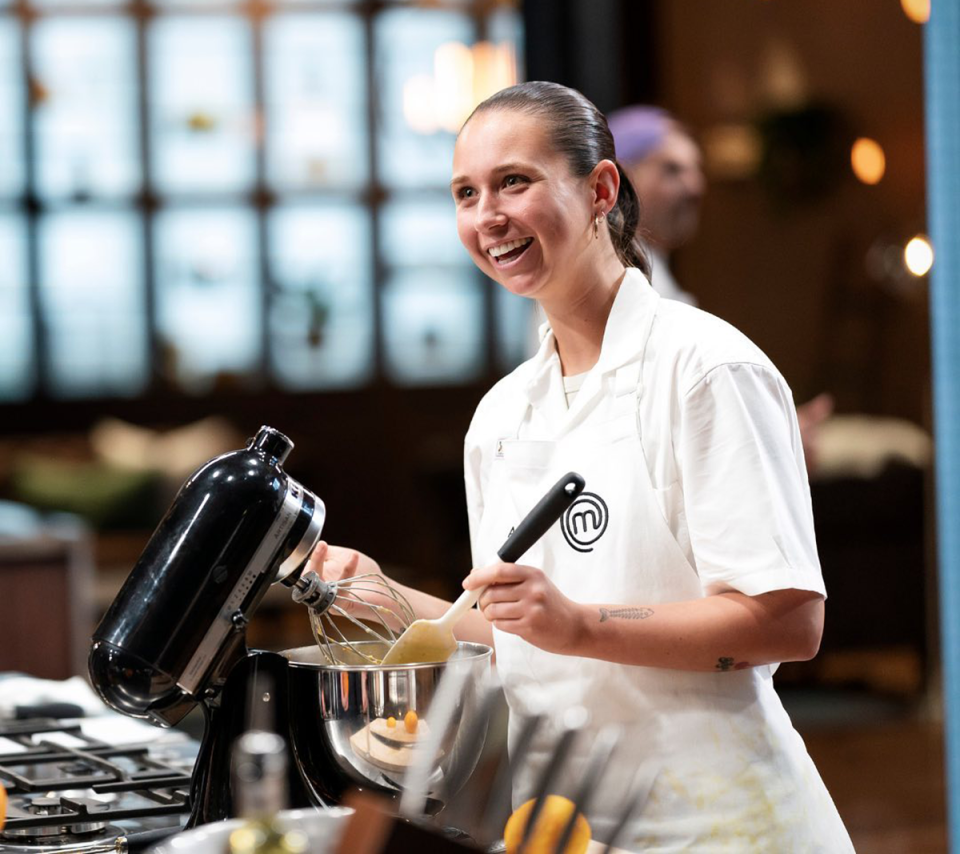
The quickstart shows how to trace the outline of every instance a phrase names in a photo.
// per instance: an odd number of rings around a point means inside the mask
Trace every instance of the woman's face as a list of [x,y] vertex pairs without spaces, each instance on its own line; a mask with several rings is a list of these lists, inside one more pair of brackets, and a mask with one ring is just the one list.
[[576,276],[578,262],[593,240],[593,200],[588,179],[572,176],[565,156],[554,149],[542,129],[543,120],[515,110],[493,110],[476,115],[461,131],[456,144],[451,187],[456,206],[459,237],[480,270],[517,295],[541,298],[560,292],[566,277]]

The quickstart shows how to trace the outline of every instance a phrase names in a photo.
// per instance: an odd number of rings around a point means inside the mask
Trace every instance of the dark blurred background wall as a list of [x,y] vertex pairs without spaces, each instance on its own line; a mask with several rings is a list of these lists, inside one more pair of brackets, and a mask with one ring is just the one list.
[[[786,375],[799,402],[828,388],[842,410],[902,416],[920,424],[929,424],[929,371],[926,288],[923,281],[906,275],[893,257],[909,238],[924,231],[922,31],[895,2],[838,4],[823,0],[729,4],[718,0],[632,3],[526,2],[529,74],[574,85],[607,111],[632,103],[654,103],[668,108],[692,129],[703,146],[709,183],[699,235],[675,258],[675,272],[682,286],[696,294],[702,307],[732,322],[761,346]],[[873,187],[856,180],[849,163],[851,145],[859,136],[882,140],[887,162],[883,179]]]

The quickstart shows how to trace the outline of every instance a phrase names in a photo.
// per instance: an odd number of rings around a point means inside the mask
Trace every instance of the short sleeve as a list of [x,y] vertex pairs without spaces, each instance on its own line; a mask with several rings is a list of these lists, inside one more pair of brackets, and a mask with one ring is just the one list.
[[785,381],[773,367],[751,363],[729,363],[714,367],[683,395],[677,452],[692,551],[703,587],[709,594],[733,589],[748,595],[792,588],[825,593],[816,546],[810,494],[794,403]]

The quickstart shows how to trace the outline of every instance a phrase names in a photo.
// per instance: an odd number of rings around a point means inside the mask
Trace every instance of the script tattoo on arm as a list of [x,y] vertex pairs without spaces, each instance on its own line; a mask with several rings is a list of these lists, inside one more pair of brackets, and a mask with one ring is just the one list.
[[614,618],[627,619],[645,619],[653,615],[654,611],[649,608],[635,608],[605,609],[607,608],[599,608],[600,622],[604,622]]
[[731,657],[720,657],[715,667],[716,670],[723,672],[734,670],[741,670],[750,666],[748,662],[735,662],[735,659]]

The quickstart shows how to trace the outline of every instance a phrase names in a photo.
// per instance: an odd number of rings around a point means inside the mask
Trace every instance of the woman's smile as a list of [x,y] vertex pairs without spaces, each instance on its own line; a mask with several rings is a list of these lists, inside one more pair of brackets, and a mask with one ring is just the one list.
[[487,249],[487,254],[491,256],[498,267],[503,267],[508,266],[519,259],[522,256],[533,241],[532,237],[511,240],[497,244]]

